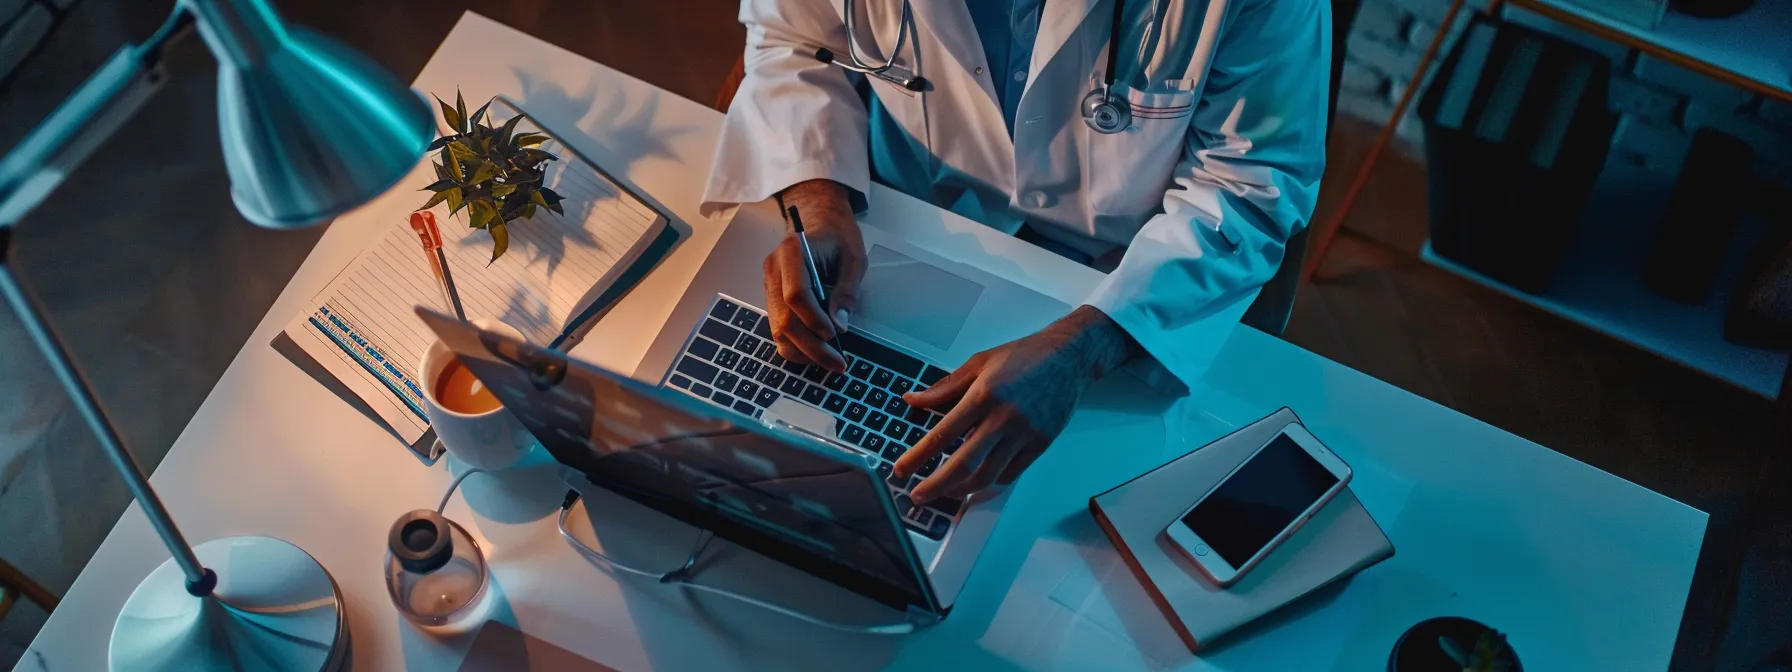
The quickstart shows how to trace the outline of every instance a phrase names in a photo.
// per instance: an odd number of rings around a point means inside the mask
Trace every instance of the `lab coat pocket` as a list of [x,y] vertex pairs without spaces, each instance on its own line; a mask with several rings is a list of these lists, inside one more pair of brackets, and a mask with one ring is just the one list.
[[1195,97],[1193,92],[1184,90],[1153,92],[1127,90],[1126,95],[1132,110],[1132,124],[1123,132],[1105,135],[1085,127],[1088,145],[1085,181],[1091,210],[1095,214],[1140,222],[1161,209],[1163,195],[1171,183],[1172,171],[1182,151]]

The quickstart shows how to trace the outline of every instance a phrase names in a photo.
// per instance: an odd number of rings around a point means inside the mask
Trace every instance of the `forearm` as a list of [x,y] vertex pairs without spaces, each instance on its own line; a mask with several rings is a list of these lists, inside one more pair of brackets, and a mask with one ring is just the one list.
[[1145,353],[1137,342],[1116,322],[1100,310],[1088,305],[1083,305],[1047,328],[1061,330],[1068,338],[1066,346],[1077,354],[1080,371],[1090,380],[1098,379]]

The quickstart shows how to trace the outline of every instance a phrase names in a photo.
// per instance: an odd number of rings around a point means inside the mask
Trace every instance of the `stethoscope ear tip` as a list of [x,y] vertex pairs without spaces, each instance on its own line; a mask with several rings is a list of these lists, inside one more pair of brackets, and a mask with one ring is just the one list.
[[922,77],[916,76],[908,80],[905,85],[908,90],[916,92],[923,92],[929,89],[929,81]]
[[832,51],[824,47],[822,48],[818,48],[815,53],[815,58],[819,61],[825,64],[832,63],[834,59],[834,55]]

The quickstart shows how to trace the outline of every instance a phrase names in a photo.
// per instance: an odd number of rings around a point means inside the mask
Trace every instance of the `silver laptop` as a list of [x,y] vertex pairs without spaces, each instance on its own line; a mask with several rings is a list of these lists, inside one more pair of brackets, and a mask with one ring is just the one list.
[[942,609],[951,607],[989,536],[1006,498],[1004,492],[982,493],[965,500],[947,499],[916,506],[907,493],[940,465],[935,457],[907,480],[891,479],[890,465],[942,418],[938,413],[906,406],[901,393],[926,388],[977,352],[1032,333],[1070,311],[1070,306],[984,271],[915,248],[874,227],[863,226],[869,264],[849,333],[841,337],[849,367],[844,375],[786,361],[776,353],[765,312],[761,261],[782,236],[782,225],[755,209],[742,209],[728,227],[633,376],[746,419],[789,425],[855,454],[882,479]]

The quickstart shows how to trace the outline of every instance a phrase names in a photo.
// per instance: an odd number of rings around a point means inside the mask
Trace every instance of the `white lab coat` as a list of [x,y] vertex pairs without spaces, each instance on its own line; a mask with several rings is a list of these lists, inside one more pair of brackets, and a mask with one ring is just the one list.
[[[1116,135],[1098,134],[1084,125],[1079,103],[1103,75],[1113,6],[1106,0],[1047,0],[1011,137],[992,87],[992,78],[1013,76],[988,64],[965,3],[972,0],[912,0],[915,28],[899,62],[918,69],[933,89],[918,95],[870,77],[871,90],[897,129],[873,128],[855,87],[861,77],[813,58],[818,45],[844,55],[847,41],[839,3],[826,0],[742,0],[741,19],[747,28],[746,75],[729,110],[704,200],[705,210],[765,199],[799,181],[826,177],[867,195],[871,178],[1012,233],[1024,222],[1065,245],[1096,257],[1125,255],[1087,302],[1116,320],[1179,383],[1195,382],[1281,260],[1287,239],[1308,224],[1323,171],[1330,47],[1329,7],[1324,0],[1162,0],[1166,15],[1143,72],[1135,64],[1147,2],[1127,2],[1128,21],[1140,24],[1123,38],[1120,76],[1136,113],[1131,129]],[[860,50],[880,60],[895,42],[900,1],[858,0]]]

